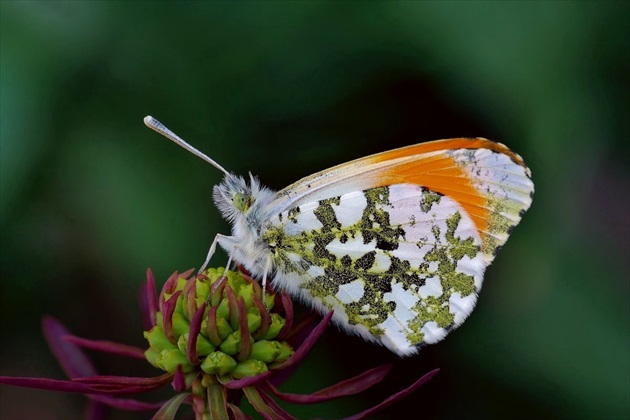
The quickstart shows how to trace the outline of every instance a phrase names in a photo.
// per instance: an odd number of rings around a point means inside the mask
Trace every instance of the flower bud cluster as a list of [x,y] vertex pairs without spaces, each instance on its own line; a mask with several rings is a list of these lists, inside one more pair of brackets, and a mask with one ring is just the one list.
[[179,366],[184,374],[200,370],[210,375],[228,375],[235,379],[261,374],[287,360],[294,352],[290,345],[281,338],[287,320],[278,313],[272,311],[276,302],[275,294],[266,293],[264,298],[259,284],[239,272],[229,271],[224,276],[224,268],[212,268],[199,275],[187,279],[188,273],[171,276],[165,284],[159,297],[159,309],[154,327],[143,333],[150,346],[144,355],[152,365],[170,373],[175,373]]

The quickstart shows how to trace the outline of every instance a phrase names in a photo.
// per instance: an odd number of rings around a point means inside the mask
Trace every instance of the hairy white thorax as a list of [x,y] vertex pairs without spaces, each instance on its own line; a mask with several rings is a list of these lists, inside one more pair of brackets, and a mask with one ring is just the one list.
[[230,173],[225,176],[222,182],[213,188],[213,197],[215,204],[225,219],[232,225],[231,236],[221,237],[218,244],[237,262],[243,266],[256,277],[268,276],[273,266],[272,254],[268,246],[261,239],[264,222],[270,219],[269,204],[274,196],[275,192],[261,185],[257,178],[250,174],[249,184],[244,178]]

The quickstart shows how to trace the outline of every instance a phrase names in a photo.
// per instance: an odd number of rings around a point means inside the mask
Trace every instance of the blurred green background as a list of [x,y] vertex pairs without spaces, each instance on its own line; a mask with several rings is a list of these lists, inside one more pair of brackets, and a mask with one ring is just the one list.
[[[424,388],[382,414],[381,418],[396,418],[414,411],[418,418],[628,418],[630,388],[629,237],[630,2],[188,2],[1,2],[0,42],[1,180],[0,374],[64,378],[38,330],[43,313],[62,319],[76,335],[144,346],[135,294],[148,266],[162,283],[171,272],[199,266],[215,233],[229,231],[211,202],[211,187],[220,181],[220,172],[145,128],[141,119],[149,113],[235,173],[252,172],[276,190],[315,171],[371,153],[428,140],[458,136],[482,136],[501,141],[520,153],[532,169],[536,190],[533,205],[489,271],[476,311],[462,328],[415,358],[399,359],[388,352],[331,328],[284,390],[308,393],[382,363],[394,362],[394,373],[370,393],[312,407],[289,406],[298,417],[338,417],[360,411],[439,366],[443,371]],[[83,396],[1,387],[0,418],[70,418],[83,416]],[[148,365],[94,354],[100,372],[136,375],[157,375]],[[116,418],[148,418],[148,414],[115,413]],[[226,256],[219,252],[213,265],[225,264]]]

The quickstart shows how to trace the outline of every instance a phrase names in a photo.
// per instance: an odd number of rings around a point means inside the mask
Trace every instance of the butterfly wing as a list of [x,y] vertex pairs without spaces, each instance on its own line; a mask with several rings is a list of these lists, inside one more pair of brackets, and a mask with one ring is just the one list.
[[272,250],[276,269],[275,284],[290,291],[323,312],[335,309],[334,321],[344,328],[369,340],[379,342],[400,355],[414,354],[420,345],[438,342],[451,330],[461,324],[473,309],[482,283],[483,272],[531,203],[533,188],[529,171],[520,157],[502,145],[482,139],[454,139],[421,144],[375,155],[332,168],[299,181],[281,192],[271,205],[276,215],[265,225],[262,237]]

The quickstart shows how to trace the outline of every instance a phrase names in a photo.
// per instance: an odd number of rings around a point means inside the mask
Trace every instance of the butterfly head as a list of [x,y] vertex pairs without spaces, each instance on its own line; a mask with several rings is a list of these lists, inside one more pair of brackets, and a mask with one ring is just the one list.
[[227,221],[232,222],[236,220],[241,215],[246,217],[256,208],[260,201],[265,199],[271,192],[260,185],[259,181],[251,173],[248,181],[242,177],[229,173],[224,178],[222,182],[213,188],[213,198],[217,207]]

